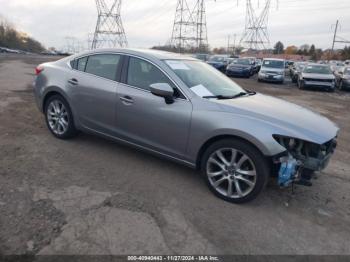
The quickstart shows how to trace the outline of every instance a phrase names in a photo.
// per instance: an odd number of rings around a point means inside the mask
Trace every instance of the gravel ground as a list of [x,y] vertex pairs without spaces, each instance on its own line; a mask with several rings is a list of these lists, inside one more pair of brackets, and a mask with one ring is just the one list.
[[34,56],[0,55],[0,254],[350,254],[350,151],[350,93],[342,92],[331,93],[316,91],[300,91],[290,81],[283,85],[261,84],[254,79],[234,79],[245,88],[285,99],[323,114],[338,124],[341,129],[337,151],[327,169],[318,175],[311,188],[296,186],[293,193],[290,188],[281,190],[271,182],[263,194],[254,202],[239,206],[230,204],[216,198],[209,192],[198,173],[188,168],[100,138],[84,134],[71,141],[58,141],[47,131],[43,116],[37,109],[34,102],[31,87],[35,65],[58,58]]

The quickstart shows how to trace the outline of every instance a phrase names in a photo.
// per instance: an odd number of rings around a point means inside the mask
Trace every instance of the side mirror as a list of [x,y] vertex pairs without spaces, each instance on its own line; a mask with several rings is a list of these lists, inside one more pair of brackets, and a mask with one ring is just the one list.
[[165,83],[156,83],[150,85],[150,89],[151,93],[157,96],[162,97],[164,98],[166,103],[168,104],[172,104],[174,101],[174,90],[169,84]]

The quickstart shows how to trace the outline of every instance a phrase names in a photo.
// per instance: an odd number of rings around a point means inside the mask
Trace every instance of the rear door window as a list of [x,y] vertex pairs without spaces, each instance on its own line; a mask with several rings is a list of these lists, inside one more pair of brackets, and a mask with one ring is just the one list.
[[89,56],[86,67],[85,68],[85,72],[88,73],[101,77],[112,80],[118,80],[119,76],[117,75],[118,71],[119,64],[121,60],[121,56],[120,55],[112,54],[102,54],[98,55],[95,55]]

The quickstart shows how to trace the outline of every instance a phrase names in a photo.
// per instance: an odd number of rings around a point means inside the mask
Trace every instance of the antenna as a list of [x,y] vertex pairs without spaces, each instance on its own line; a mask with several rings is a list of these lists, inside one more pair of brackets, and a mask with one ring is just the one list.
[[180,53],[186,51],[206,51],[208,47],[207,28],[206,23],[205,0],[196,0],[196,3],[193,9],[191,10],[188,4],[187,0],[178,0],[176,10],[171,40],[170,41],[170,45],[176,48]]
[[253,7],[251,0],[246,0],[246,17],[245,28],[244,32],[240,41],[240,45],[247,48],[256,50],[265,49],[270,46],[270,41],[267,27],[270,8],[271,6],[271,0],[265,0],[265,4],[259,16],[257,16],[256,12]]
[[127,47],[128,44],[122,23],[121,17],[120,13],[122,0],[95,0],[98,13],[97,23],[94,35],[91,46],[91,49],[95,49],[105,47]]

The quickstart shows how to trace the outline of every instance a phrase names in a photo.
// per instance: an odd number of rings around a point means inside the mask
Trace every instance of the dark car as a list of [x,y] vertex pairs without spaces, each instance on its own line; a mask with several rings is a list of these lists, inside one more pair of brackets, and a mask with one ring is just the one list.
[[333,92],[335,89],[335,77],[329,65],[313,64],[307,64],[307,65],[299,75],[298,78],[298,87],[301,89],[309,88],[310,87],[319,88]]
[[222,55],[215,55],[211,57],[210,58],[207,63],[217,69],[222,72],[225,72],[226,70],[226,68],[229,62],[229,57]]
[[194,55],[195,58],[201,60],[205,62],[208,61],[208,60],[210,56],[209,54],[199,53],[198,53]]
[[336,78],[336,82],[337,86],[339,89],[340,90],[350,89],[350,67],[343,67],[342,69],[335,74]]
[[255,71],[254,64],[252,64],[251,59],[247,58],[240,58],[238,59],[237,59],[228,65],[226,69],[226,75],[229,76],[233,76],[248,77],[248,78],[253,75]]

